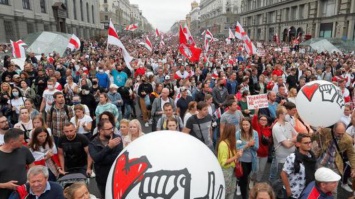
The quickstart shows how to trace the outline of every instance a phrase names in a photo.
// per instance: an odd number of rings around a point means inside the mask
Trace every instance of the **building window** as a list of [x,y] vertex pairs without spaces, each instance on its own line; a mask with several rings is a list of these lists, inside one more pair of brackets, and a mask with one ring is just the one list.
[[336,4],[335,0],[325,0],[327,1],[323,1],[323,6],[322,13],[324,17],[332,16],[336,14]]
[[109,19],[107,15],[105,15],[105,21],[108,21]]
[[108,8],[106,6],[104,10],[106,11],[104,12],[108,12]]
[[77,20],[77,13],[76,10],[77,12],[76,5],[76,0],[73,0],[73,8],[74,20]]
[[40,0],[40,5],[41,11],[42,13],[46,13],[46,4],[45,0]]
[[268,18],[268,23],[275,23],[276,21],[276,12],[270,12]]
[[299,16],[298,14],[299,18],[300,19],[304,19],[305,17],[305,12],[304,14],[305,10],[305,5],[300,5],[299,8]]
[[23,9],[28,9],[29,11],[30,7],[30,1],[28,0],[22,0],[23,5]]
[[0,0],[0,4],[9,5],[9,4],[8,0]]
[[86,3],[86,7],[87,17],[87,22],[90,23],[90,19],[89,10],[89,5],[90,4]]
[[333,23],[324,23],[320,25],[320,30],[319,37],[324,38],[330,38],[332,37]]
[[107,3],[107,0],[104,0],[104,3]]
[[291,20],[297,20],[297,6],[295,6],[291,8]]
[[44,31],[51,31],[50,26],[49,24],[44,24]]
[[94,10],[94,6],[92,4],[92,21],[94,25],[95,23],[95,19]]
[[84,17],[83,8],[83,4],[82,0],[80,0],[80,7],[81,17],[81,21],[84,21]]
[[6,40],[8,41],[10,40],[14,40],[15,39],[15,35],[13,27],[13,25],[12,21],[4,21],[4,28],[6,35]]
[[289,12],[290,14],[290,10],[291,9],[287,8],[285,10],[285,21],[289,21],[289,17],[290,19],[289,15],[290,16]]
[[35,32],[34,29],[34,24],[30,23],[27,23],[27,33],[29,34]]

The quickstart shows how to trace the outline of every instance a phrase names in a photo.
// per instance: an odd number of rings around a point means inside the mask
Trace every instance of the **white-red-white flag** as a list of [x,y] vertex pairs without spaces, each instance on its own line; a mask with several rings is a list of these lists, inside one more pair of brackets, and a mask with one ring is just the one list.
[[195,45],[195,42],[191,34],[187,25],[185,24],[184,23],[183,32],[187,41],[187,44],[190,45]]
[[73,33],[70,39],[67,47],[71,49],[72,50],[76,50],[80,49],[81,43],[79,38],[74,34]]
[[159,38],[160,37],[160,33],[158,29],[156,27],[155,34],[156,38]]
[[[198,62],[202,50],[201,49],[196,47],[192,37],[187,37],[187,35],[181,25],[180,24],[179,33],[179,41],[180,45],[179,46],[179,51],[183,56],[187,57],[190,61],[194,62]],[[191,38],[193,42],[192,44],[191,42]]]
[[214,39],[213,34],[207,29],[205,34],[205,38],[207,38],[211,40],[212,42]]
[[138,25],[136,22],[135,24],[131,24],[127,26],[126,26],[125,30],[128,31],[136,31],[134,30],[138,29]]
[[12,54],[14,58],[25,58],[26,56],[26,54],[24,46],[28,45],[21,40],[19,40],[15,42],[11,40],[10,41],[12,48]]
[[257,49],[253,43],[251,41],[247,35],[246,38],[244,40],[244,45],[245,49],[249,55],[257,54]]
[[148,37],[149,36],[146,36],[145,41],[145,47],[151,52],[153,48],[152,44]]
[[205,34],[206,30],[205,30],[200,34],[203,36]]
[[237,23],[237,24],[235,28],[235,37],[241,40],[244,40],[244,37],[247,35],[241,24],[238,22]]
[[228,38],[231,39],[235,39],[235,36],[229,27],[229,34]]
[[130,70],[133,70],[130,65],[130,63],[133,59],[129,54],[122,42],[119,39],[118,35],[112,22],[110,18],[110,22],[108,32],[108,38],[107,43],[113,45],[117,46],[121,49],[123,57],[127,66]]
[[165,42],[161,39],[159,46],[160,44],[160,48],[161,47],[165,46]]

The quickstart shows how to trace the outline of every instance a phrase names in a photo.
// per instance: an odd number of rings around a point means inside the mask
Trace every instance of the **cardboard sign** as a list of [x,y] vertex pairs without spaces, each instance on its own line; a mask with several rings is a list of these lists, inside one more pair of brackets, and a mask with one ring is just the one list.
[[267,94],[261,94],[259,95],[251,95],[247,96],[247,101],[248,109],[250,110],[258,108],[264,108],[268,107],[268,103]]
[[287,46],[288,47],[283,47],[282,50],[283,53],[289,53],[290,52],[290,48]]

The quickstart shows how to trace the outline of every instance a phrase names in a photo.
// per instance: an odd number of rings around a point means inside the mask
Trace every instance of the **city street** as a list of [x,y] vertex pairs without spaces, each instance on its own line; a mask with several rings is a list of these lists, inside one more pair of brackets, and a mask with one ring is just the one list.
[[[95,178],[91,178],[90,180],[89,189],[90,193],[98,197],[100,194],[96,186],[96,183]],[[338,188],[339,191],[338,198],[345,199],[351,196],[352,194],[346,191],[342,188],[341,189],[340,184]],[[264,180],[262,181],[267,181],[270,169],[270,164],[269,162],[266,166],[265,173],[262,179]],[[143,122],[141,118],[138,118],[141,122],[144,134],[145,133],[151,133],[151,124],[150,127],[145,127]],[[140,115],[140,111],[138,105],[136,108],[138,114],[136,115]],[[242,197],[240,196],[236,196],[235,199],[239,199]]]

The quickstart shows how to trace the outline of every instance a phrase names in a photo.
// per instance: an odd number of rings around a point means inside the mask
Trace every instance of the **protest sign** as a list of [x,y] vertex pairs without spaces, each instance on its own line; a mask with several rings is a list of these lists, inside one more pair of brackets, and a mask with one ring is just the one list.
[[247,96],[247,101],[248,109],[250,110],[258,108],[264,108],[268,107],[268,103],[267,94],[261,94],[259,95],[251,95]]

